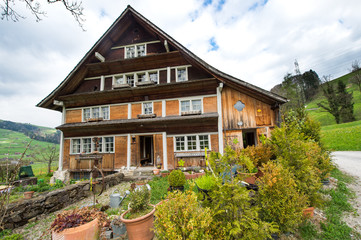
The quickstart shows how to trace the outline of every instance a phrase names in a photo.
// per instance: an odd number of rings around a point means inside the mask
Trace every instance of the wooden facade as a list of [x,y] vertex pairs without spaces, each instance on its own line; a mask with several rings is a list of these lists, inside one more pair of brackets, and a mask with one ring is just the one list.
[[286,99],[221,72],[203,61],[129,6],[84,57],[63,82],[50,94],[40,102],[37,106],[63,112],[62,123],[58,128],[62,131],[59,170],[68,170],[73,172],[90,171],[93,161],[86,161],[86,157],[95,153],[102,158],[102,169],[110,172],[124,168],[161,165],[165,169],[176,168],[180,159],[185,160],[185,166],[204,166],[205,147],[211,151],[218,151],[222,153],[225,145],[237,138],[239,147],[257,144],[261,135],[269,136],[271,130],[278,122],[279,105],[285,103]]

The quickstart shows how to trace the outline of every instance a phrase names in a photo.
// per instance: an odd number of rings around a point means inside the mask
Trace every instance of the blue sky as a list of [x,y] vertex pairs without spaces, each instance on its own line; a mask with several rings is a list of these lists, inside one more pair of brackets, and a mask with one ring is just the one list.
[[[302,73],[311,69],[315,70],[319,76],[330,75],[334,78],[346,74],[351,67],[352,60],[361,60],[361,16],[359,12],[361,1],[357,0],[342,1],[338,0],[304,0],[300,1],[290,0],[217,0],[186,0],[182,1],[150,0],[117,1],[104,0],[100,1],[83,1],[86,33],[81,30],[68,12],[59,4],[42,4],[48,16],[38,23],[25,9],[20,9],[26,18],[16,22],[0,20],[0,119],[23,122],[52,127],[60,125],[60,113],[35,107],[35,105],[50,93],[68,74],[126,7],[129,4],[147,18],[201,58],[218,69],[243,80],[268,90],[281,81],[287,72],[294,73],[294,62],[297,58]],[[21,1],[16,5],[21,7]]]

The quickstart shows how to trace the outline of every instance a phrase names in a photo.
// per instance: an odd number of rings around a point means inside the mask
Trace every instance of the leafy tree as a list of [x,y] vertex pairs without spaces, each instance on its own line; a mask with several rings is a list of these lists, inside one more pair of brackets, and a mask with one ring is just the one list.
[[351,82],[357,86],[360,92],[361,92],[361,70],[357,70],[359,71],[354,72],[354,74],[351,78]]
[[346,90],[346,86],[340,79],[337,84],[337,89],[334,88],[333,84],[329,81],[329,77],[325,76],[324,77],[325,80],[322,86],[323,93],[327,100],[327,102],[321,102],[316,105],[324,109],[335,117],[336,123],[338,124],[342,122],[348,122],[356,120],[353,113],[353,104],[352,99],[353,100],[352,92],[348,93]]
[[53,145],[49,144],[47,147],[40,148],[40,147],[37,149],[33,157],[36,161],[45,162],[43,161],[47,162],[48,166],[48,168],[47,173],[50,174],[51,172],[51,164],[58,159],[59,155],[59,152],[56,145],[54,143]]
[[[25,6],[35,17],[37,22],[43,19],[41,18],[47,14],[41,10],[41,5],[38,1],[30,0],[5,0],[0,3],[1,15],[1,19],[11,20],[17,23],[21,19],[26,18],[21,14],[19,13],[17,4]],[[70,12],[78,24],[83,30],[83,24],[85,20],[83,16],[83,11],[82,2],[75,1],[70,3],[69,0],[47,0],[47,3],[51,4],[59,2],[62,3],[66,10]]]

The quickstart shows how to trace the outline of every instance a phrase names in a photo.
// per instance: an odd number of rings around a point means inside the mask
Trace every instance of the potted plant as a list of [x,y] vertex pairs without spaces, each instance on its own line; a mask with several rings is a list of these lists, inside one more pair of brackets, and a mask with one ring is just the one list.
[[143,187],[135,189],[129,196],[130,201],[129,205],[130,209],[123,213],[120,217],[121,221],[125,224],[127,230],[128,236],[130,240],[149,240],[153,238],[154,234],[153,227],[153,223],[155,208],[153,205],[150,205],[150,195],[151,197],[150,191],[147,187],[143,186]]
[[186,182],[186,178],[184,173],[180,170],[175,170],[171,172],[168,178],[168,180],[171,192],[173,190],[179,190],[183,191],[184,190],[184,186]]
[[24,199],[31,199],[33,197],[34,191],[28,191],[24,192]]
[[161,176],[164,177],[168,176],[170,174],[169,170],[162,170],[161,172]]
[[109,221],[106,214],[102,212],[95,208],[88,207],[84,207],[84,208],[65,211],[57,215],[57,216],[49,229],[52,231],[52,239],[75,240],[96,240],[99,236],[99,232],[103,230],[101,227],[105,227],[109,226]]
[[153,169],[153,174],[155,175],[159,175],[160,171],[160,170],[158,167],[157,169]]

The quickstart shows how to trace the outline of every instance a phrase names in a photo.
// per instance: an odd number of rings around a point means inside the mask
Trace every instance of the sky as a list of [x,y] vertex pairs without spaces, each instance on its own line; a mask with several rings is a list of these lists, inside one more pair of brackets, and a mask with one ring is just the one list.
[[51,127],[60,126],[61,112],[39,108],[35,106],[61,83],[86,53],[125,9],[129,5],[203,60],[222,71],[264,89],[269,90],[275,85],[281,83],[287,73],[295,73],[294,63],[297,59],[301,73],[312,69],[321,77],[330,75],[332,80],[349,72],[352,62],[361,59],[361,1],[357,0],[203,0],[184,0],[180,1],[158,0],[149,0],[117,1],[111,0],[83,1],[85,20],[84,31],[79,27],[71,15],[60,3],[48,4],[44,1],[40,1],[42,9],[47,15],[38,23],[19,0],[15,0],[17,9],[25,18],[17,22],[0,19],[0,119]]

